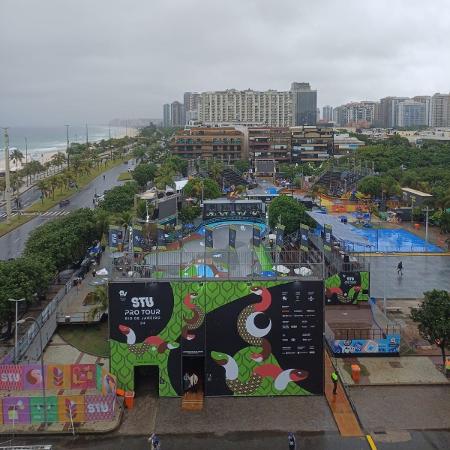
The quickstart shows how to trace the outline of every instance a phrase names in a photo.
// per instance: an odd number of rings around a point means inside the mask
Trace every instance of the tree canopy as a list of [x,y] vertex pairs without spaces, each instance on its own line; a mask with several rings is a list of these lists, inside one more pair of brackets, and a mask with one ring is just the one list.
[[286,195],[280,195],[270,202],[268,213],[269,215],[269,226],[273,229],[279,223],[285,226],[285,232],[288,234],[292,233],[299,229],[301,223],[306,224],[310,224],[311,220],[306,213],[306,208],[294,198]]
[[101,204],[100,208],[111,213],[119,213],[130,210],[134,204],[134,197],[138,192],[138,188],[136,182],[129,182],[121,186],[117,186],[112,189],[105,194],[104,199]]
[[421,336],[431,344],[435,344],[441,349],[444,367],[445,365],[445,350],[450,344],[450,296],[449,292],[442,290],[433,290],[424,293],[424,299],[421,305],[417,308],[412,309],[411,313],[411,317],[413,321],[418,323],[418,329]]
[[183,190],[185,196],[192,197],[199,199],[202,197],[202,188],[203,190],[203,199],[213,199],[217,198],[221,196],[221,191],[219,186],[217,182],[211,179],[193,178],[186,184]]
[[136,167],[132,174],[133,178],[138,184],[141,187],[145,187],[149,181],[153,181],[156,175],[158,169],[156,165],[151,163],[146,164],[141,164]]

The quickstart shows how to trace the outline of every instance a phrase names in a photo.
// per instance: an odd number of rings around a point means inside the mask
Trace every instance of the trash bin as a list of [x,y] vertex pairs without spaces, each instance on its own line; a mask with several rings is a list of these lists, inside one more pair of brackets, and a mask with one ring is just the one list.
[[119,396],[124,397],[125,393],[126,392],[122,389],[117,388],[116,391],[116,395]]
[[356,364],[352,364],[351,367],[352,374],[352,378],[355,383],[359,383],[360,379],[360,366]]
[[134,405],[134,400],[135,392],[133,391],[126,391],[125,394],[125,405],[127,409],[132,409]]

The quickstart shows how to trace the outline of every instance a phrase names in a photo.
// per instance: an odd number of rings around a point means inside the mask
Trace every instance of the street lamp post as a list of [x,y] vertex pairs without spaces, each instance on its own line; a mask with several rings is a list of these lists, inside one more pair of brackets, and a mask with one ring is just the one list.
[[40,345],[40,363],[41,367],[42,387],[43,402],[44,410],[44,422],[45,428],[47,425],[47,409],[45,381],[44,361],[42,341],[42,328],[38,321],[34,317],[29,316],[17,322],[16,326],[17,328],[17,324],[22,324],[29,320],[33,321],[38,328],[39,341]]
[[18,325],[17,327],[18,321],[18,303],[25,300],[25,298],[17,299],[10,298],[9,301],[15,303],[15,335],[14,356],[14,364],[17,364],[18,355],[17,353],[18,347],[17,349],[18,339]]

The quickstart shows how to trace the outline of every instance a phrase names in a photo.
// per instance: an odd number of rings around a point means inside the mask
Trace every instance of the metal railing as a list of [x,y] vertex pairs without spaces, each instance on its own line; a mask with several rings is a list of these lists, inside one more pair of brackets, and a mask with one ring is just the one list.
[[290,252],[276,252],[262,246],[255,249],[249,248],[234,250],[223,250],[211,249],[200,251],[154,251],[134,260],[126,259],[116,261],[113,267],[113,278],[190,279],[206,278],[221,279],[289,279],[308,278],[323,279],[323,262],[302,262],[304,255],[298,251]]
[[387,335],[400,335],[400,328],[393,326],[389,326],[383,329],[365,328],[357,329],[359,328],[347,329],[332,329],[332,335],[327,336],[327,339],[330,338],[333,340],[366,340],[385,339]]

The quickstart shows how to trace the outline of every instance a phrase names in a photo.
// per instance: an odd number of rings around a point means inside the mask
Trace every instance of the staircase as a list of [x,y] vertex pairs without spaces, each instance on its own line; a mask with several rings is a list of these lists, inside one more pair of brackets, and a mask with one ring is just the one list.
[[245,186],[249,184],[248,183],[239,173],[234,170],[230,168],[225,168],[222,173],[222,181],[224,188],[228,188],[232,185],[237,186],[241,185]]
[[201,411],[203,408],[204,400],[203,391],[199,389],[197,392],[188,391],[183,395],[182,402],[182,410],[187,411]]

